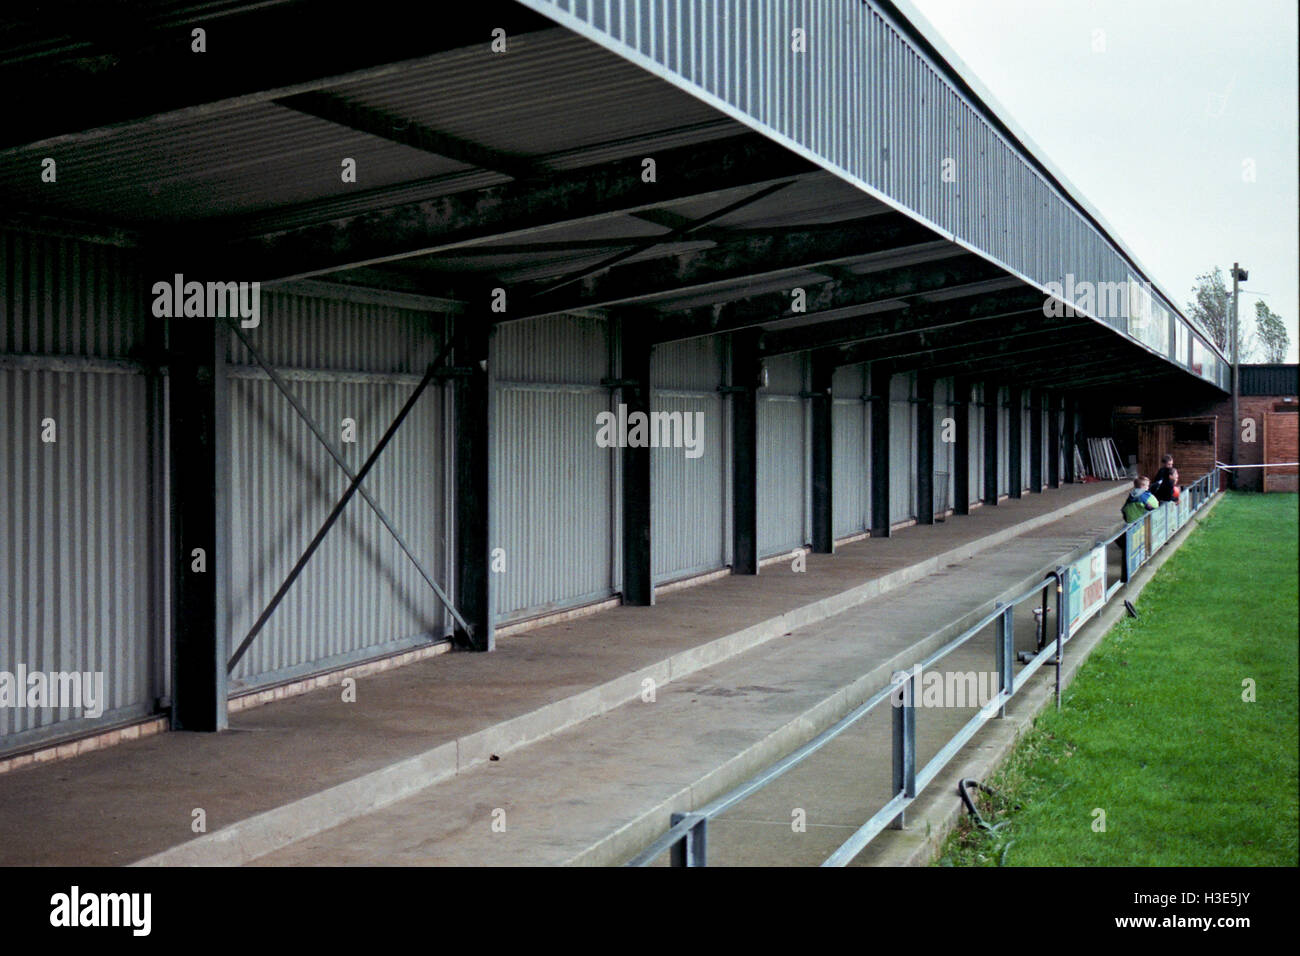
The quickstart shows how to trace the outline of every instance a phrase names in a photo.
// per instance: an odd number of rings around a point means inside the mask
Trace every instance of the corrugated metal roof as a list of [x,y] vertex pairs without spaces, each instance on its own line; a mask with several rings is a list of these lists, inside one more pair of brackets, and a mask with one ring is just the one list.
[[[716,227],[734,229],[770,229],[789,228],[792,224],[805,225],[829,224],[891,212],[886,205],[838,178],[830,176],[816,176],[797,181],[764,199],[738,209],[713,223]],[[709,214],[726,203],[721,200],[710,198],[677,203],[672,206],[673,211],[687,218],[694,219]]]
[[[602,5],[575,0],[519,0],[523,4],[588,37],[839,176],[877,199],[1000,265],[1045,292],[1072,277],[1085,277],[1088,283],[1125,283],[1143,277],[1143,269],[1104,225],[999,118],[887,0],[837,4],[789,0],[719,0],[715,3],[637,3],[632,0],[610,0]],[[1166,359],[1187,367],[1187,359],[1158,342],[1132,334],[1125,320],[1085,306],[1081,311]],[[790,30],[794,25],[804,29],[807,57],[791,57]],[[1203,363],[1211,380],[1223,386],[1222,368]],[[1170,311],[1186,322],[1176,304],[1165,296]],[[957,177],[947,179],[943,166],[950,161]]]
[[332,92],[366,106],[401,115],[415,123],[495,150],[539,157],[570,154],[579,166],[591,161],[586,152],[595,146],[615,151],[604,158],[634,155],[643,148],[642,139],[685,127],[716,129],[718,135],[734,135],[740,128],[697,99],[679,91],[585,39],[562,29],[510,38],[507,55],[494,54],[485,46],[453,51],[429,65],[403,74],[336,87]]
[[[167,223],[237,215],[463,171],[466,165],[361,133],[272,104],[258,104],[235,112],[148,130],[128,131],[97,141],[68,144],[55,149],[25,150],[0,158],[0,195],[7,204],[88,219],[106,218],[135,225]],[[356,159],[359,179],[355,185],[341,182],[341,160],[346,157]],[[47,154],[57,162],[57,182],[41,183],[41,160]]]
[[[0,157],[0,201],[7,209],[134,226],[228,219],[242,227],[272,230],[505,181],[510,177],[355,130],[269,102],[212,108],[204,116],[128,125],[84,141],[15,150]],[[484,47],[451,51],[408,70],[329,89],[350,102],[498,151],[539,159],[545,168],[571,168],[737,134],[742,126],[589,41],[560,28],[511,38],[510,55],[497,57]],[[41,162],[48,154],[59,164],[56,184],[41,182]],[[357,184],[341,182],[342,158],[357,159]]]

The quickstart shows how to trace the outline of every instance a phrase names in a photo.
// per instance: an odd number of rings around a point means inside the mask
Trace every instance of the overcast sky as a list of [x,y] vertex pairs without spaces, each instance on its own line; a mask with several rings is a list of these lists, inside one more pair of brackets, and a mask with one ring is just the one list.
[[1235,260],[1251,273],[1241,300],[1241,317],[1253,325],[1256,299],[1261,298],[1283,318],[1291,338],[1289,361],[1296,362],[1300,309],[1297,175],[1300,164],[1297,142],[1297,5],[1295,0],[910,0],[1042,151],[1108,221],[1165,290],[1185,311],[1196,276],[1219,264],[1226,278]]

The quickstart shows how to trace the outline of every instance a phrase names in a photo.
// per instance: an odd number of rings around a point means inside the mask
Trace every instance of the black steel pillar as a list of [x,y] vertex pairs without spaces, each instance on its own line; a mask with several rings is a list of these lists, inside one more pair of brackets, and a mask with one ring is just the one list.
[[1014,386],[1009,388],[1009,395],[1008,460],[1009,494],[1012,499],[1022,498],[1023,482],[1022,452],[1023,448],[1023,407],[1024,401],[1023,388]]
[[1061,465],[1060,458],[1062,446],[1061,439],[1062,420],[1061,411],[1061,396],[1053,392],[1048,394],[1047,406],[1048,471],[1047,482],[1050,488],[1059,489],[1061,481]]
[[[623,602],[628,605],[649,606],[655,604],[651,565],[651,448],[630,446],[622,449],[623,563]],[[650,326],[646,321],[620,321],[622,398],[629,418],[635,412],[650,413],[650,382],[651,348],[647,333]]]
[[1063,398],[1063,414],[1062,431],[1064,446],[1064,469],[1063,482],[1068,483],[1078,482],[1080,476],[1076,474],[1075,467],[1076,425],[1075,421],[1076,417],[1075,400],[1066,394]]
[[747,330],[732,336],[732,365],[731,376],[733,475],[733,574],[758,574],[757,408],[760,362],[758,354],[759,333]]
[[920,371],[917,376],[918,403],[916,464],[917,468],[917,524],[933,524],[935,519],[934,508],[934,377]]
[[991,380],[985,380],[983,389],[984,475],[983,504],[996,506],[998,502],[998,463],[999,457],[998,427],[1000,416],[998,382]]
[[969,465],[970,439],[969,429],[970,417],[970,404],[972,393],[972,383],[969,379],[957,378],[954,383],[954,420],[955,438],[953,455],[954,481],[954,515],[968,515],[970,508],[970,469]]
[[811,462],[812,548],[814,553],[831,554],[834,548],[833,509],[833,414],[832,381],[835,365],[833,352],[816,352],[812,354],[811,383]]
[[170,451],[170,503],[173,539],[174,634],[171,725],[175,730],[218,731],[228,727],[226,649],[228,631],[229,531],[229,410],[226,365],[227,328],[223,320],[208,318],[174,318],[169,325]]
[[490,506],[491,484],[491,410],[493,401],[490,369],[488,364],[491,323],[484,317],[464,317],[457,320],[455,365],[459,373],[454,379],[455,439],[455,506],[456,604],[472,631],[471,635],[457,629],[456,642],[477,652],[494,650],[494,631],[492,601]]
[[885,363],[877,361],[870,364],[869,373],[871,412],[871,447],[870,451],[872,468],[871,495],[871,536],[876,537],[890,537],[890,384],[893,370]]
[[1031,492],[1036,494],[1042,492],[1044,483],[1043,466],[1044,447],[1043,408],[1043,391],[1038,388],[1029,389],[1030,401],[1030,444],[1031,448],[1030,469],[1030,478]]

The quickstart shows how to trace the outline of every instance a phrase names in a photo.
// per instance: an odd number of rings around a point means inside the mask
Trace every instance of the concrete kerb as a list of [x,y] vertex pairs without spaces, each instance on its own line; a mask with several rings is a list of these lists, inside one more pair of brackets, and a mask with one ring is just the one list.
[[[907,829],[881,832],[866,853],[874,851],[872,866],[925,866],[935,861],[947,836],[956,826],[965,811],[956,793],[957,782],[965,778],[986,780],[999,769],[1040,714],[1054,703],[1054,681],[1045,677],[1053,672],[1044,666],[1033,684],[1014,698],[1005,718],[988,722],[966,749],[976,748],[968,758],[953,760],[909,809]],[[1114,599],[1065,646],[1061,680],[1063,691],[1073,680],[1079,668],[1126,612],[1122,599],[1135,600],[1161,567],[1185,542],[1188,535],[1222,500],[1221,494],[1212,499],[1202,511],[1196,513]]]
[[1104,490],[906,567],[702,645],[679,652],[662,661],[503,722],[317,793],[250,817],[135,862],[134,866],[175,865],[238,865],[387,806],[487,760],[545,738],[640,697],[646,677],[661,685],[717,664],[795,630],[819,622],[873,598],[1043,526],[1062,519],[1115,494],[1116,487],[1108,484]]

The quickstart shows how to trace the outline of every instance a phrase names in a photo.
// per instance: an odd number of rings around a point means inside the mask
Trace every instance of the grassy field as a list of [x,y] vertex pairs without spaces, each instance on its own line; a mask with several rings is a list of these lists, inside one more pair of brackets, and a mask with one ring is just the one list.
[[[1143,591],[1138,604],[1140,619],[1118,623],[1084,664],[1065,693],[1062,711],[1046,710],[989,785],[997,792],[981,809],[990,823],[1006,823],[995,833],[973,829],[968,820],[947,840],[940,865],[1109,866],[1296,865],[1298,852],[1297,703],[1297,495],[1240,495],[1223,499]],[[1255,701],[1243,701],[1245,680],[1253,681]]]

